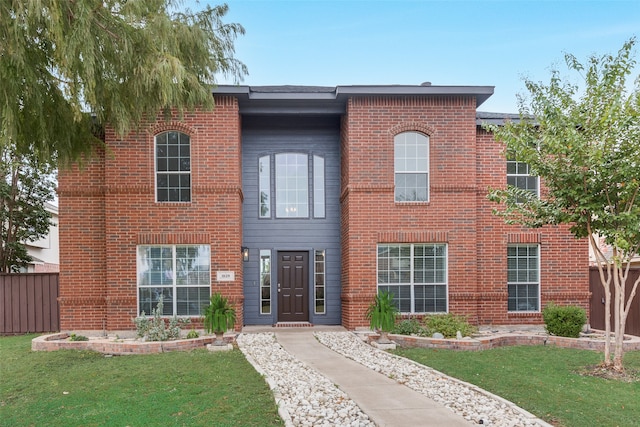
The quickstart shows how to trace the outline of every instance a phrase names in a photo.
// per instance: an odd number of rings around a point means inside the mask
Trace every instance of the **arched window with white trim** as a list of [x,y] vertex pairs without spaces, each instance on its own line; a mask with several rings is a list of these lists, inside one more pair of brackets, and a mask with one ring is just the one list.
[[425,202],[429,200],[429,137],[419,132],[402,132],[394,137],[395,198],[395,202]]
[[156,195],[156,202],[191,202],[190,138],[189,135],[176,131],[168,131],[156,135],[155,140]]

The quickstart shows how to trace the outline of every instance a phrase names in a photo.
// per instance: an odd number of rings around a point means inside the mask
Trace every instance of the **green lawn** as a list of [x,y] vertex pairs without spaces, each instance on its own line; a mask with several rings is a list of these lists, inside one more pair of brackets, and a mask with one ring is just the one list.
[[34,335],[13,337],[0,337],[0,426],[180,426],[282,426],[272,395],[263,379],[245,359],[239,350],[211,353],[205,350],[148,355],[139,355],[106,357],[98,353],[82,351],[31,352],[30,347]]
[[[580,375],[586,367],[598,364],[602,359],[602,354],[597,352],[542,346],[523,346],[519,347],[505,347],[479,352],[421,349],[404,349],[394,352],[449,375],[479,386],[512,402],[552,424],[559,426],[637,426],[640,422],[640,382],[624,382]],[[628,371],[640,370],[640,351],[626,353],[625,364]]]

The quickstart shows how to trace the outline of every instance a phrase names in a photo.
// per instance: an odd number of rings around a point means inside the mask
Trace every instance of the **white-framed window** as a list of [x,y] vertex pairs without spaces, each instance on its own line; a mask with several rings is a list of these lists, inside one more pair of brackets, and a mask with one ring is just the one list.
[[313,216],[316,218],[325,218],[325,175],[324,158],[320,156],[314,155],[313,160]]
[[271,185],[270,181],[271,173],[270,156],[263,156],[259,158],[258,170],[259,190],[259,218],[271,218],[271,191],[270,187]]
[[[514,159],[507,159],[507,185],[519,188],[523,190],[529,191],[537,197],[539,197],[539,177],[531,174],[529,165],[526,163],[518,161]],[[525,201],[520,197],[515,200],[516,203],[521,203]]]
[[388,291],[393,294],[398,310],[403,313],[447,313],[447,244],[430,244],[379,244],[377,250],[377,260],[378,292]]
[[191,198],[190,137],[182,132],[174,131],[168,131],[156,135],[155,140],[156,195],[156,202],[190,202]]
[[163,315],[172,316],[202,316],[202,308],[209,303],[211,285],[210,272],[210,266],[211,258],[209,245],[139,245],[137,251],[138,315],[144,311],[148,316],[155,309],[161,296],[163,297]]
[[[262,156],[258,160],[258,202],[259,218],[271,219],[273,209],[275,209],[275,218],[309,218],[312,214],[314,218],[325,218],[326,210],[325,177],[325,160],[323,156],[286,152]],[[275,179],[271,180],[273,168]]]
[[326,276],[325,261],[325,250],[315,250],[314,269],[314,300],[315,314],[326,314],[326,301],[325,292],[326,288],[325,283]]
[[260,314],[271,314],[271,264],[271,250],[260,250]]
[[507,247],[507,276],[508,298],[508,310],[513,312],[522,311],[536,312],[540,311],[540,270],[539,245],[511,245]]
[[429,137],[419,132],[404,132],[394,136],[395,194],[395,202],[425,202],[429,200]]
[[281,153],[275,155],[275,189],[276,216],[279,218],[307,218],[309,215],[309,192],[308,155],[296,153]]

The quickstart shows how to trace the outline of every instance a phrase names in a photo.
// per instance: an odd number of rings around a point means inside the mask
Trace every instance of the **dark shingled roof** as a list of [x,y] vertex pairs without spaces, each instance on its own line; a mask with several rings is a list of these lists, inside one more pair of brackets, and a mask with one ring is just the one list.
[[[501,125],[508,121],[518,121],[522,118],[519,114],[509,113],[504,113],[488,112],[476,111],[476,124],[479,126],[483,124],[492,124]],[[532,116],[526,116],[525,118],[531,119],[535,118]]]

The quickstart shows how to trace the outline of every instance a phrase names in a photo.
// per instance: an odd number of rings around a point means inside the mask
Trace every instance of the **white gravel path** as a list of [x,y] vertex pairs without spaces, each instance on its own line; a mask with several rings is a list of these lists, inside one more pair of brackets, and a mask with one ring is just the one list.
[[[247,358],[265,378],[272,390],[281,415],[287,426],[373,426],[374,424],[349,397],[325,377],[292,356],[278,344],[273,333],[243,334],[237,337],[238,345]],[[351,359],[407,386],[444,405],[473,423],[498,427],[533,426],[551,426],[511,403],[477,387],[449,377],[432,369],[403,358],[375,349],[350,332],[315,332],[317,339],[327,347]]]
[[474,423],[498,427],[527,426],[552,426],[510,402],[473,385],[447,376],[435,370],[407,359],[376,349],[367,344],[350,332],[316,332],[315,335],[321,343],[340,354],[395,380],[446,406],[466,419]]
[[282,418],[288,426],[321,426],[326,427],[339,426],[362,427],[375,425],[349,397],[325,377],[292,356],[281,347],[276,341],[273,333],[259,333],[257,334],[242,334],[237,337],[238,346],[253,366],[263,375],[272,390]]

